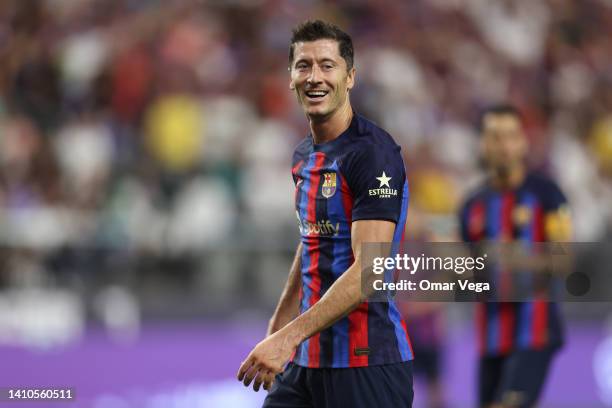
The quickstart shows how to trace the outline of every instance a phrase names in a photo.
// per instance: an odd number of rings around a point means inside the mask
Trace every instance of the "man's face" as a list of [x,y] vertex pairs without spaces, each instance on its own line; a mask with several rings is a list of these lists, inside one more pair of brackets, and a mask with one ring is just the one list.
[[339,42],[329,39],[322,39],[310,42],[299,42],[294,44],[294,56],[290,67],[291,77],[290,88],[295,90],[298,101],[311,119],[324,119],[329,117],[348,101],[348,91],[354,86],[354,79],[355,69],[347,70],[346,62],[339,52]]
[[527,141],[520,120],[516,115],[504,113],[503,114],[491,113],[483,117],[482,151],[487,164],[494,169],[507,170],[522,163],[527,153]]

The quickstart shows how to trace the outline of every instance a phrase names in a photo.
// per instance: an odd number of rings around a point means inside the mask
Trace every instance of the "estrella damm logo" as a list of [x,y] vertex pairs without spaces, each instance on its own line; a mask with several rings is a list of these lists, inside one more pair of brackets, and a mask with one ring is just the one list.
[[330,173],[324,173],[323,175],[324,179],[322,187],[322,194],[325,198],[329,198],[335,194],[337,185],[337,176],[335,172]]

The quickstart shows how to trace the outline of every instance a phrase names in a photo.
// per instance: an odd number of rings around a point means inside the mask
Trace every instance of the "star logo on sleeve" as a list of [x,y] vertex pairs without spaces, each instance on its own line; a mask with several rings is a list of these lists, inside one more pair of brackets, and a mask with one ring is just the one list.
[[389,198],[393,196],[397,196],[399,192],[395,189],[391,188],[389,183],[392,178],[386,175],[385,171],[383,171],[381,176],[376,178],[380,184],[378,188],[372,189],[369,190],[369,196],[376,196],[380,198]]
[[386,173],[383,171],[381,176],[380,177],[376,177],[377,180],[379,180],[380,184],[379,188],[381,188],[384,186],[390,188],[389,181],[393,178],[391,177],[386,176]]

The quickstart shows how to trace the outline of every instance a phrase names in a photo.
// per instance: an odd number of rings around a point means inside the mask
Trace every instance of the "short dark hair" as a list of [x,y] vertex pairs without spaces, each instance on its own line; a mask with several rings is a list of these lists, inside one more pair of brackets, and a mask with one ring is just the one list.
[[510,115],[515,116],[521,123],[523,118],[518,108],[511,104],[505,103],[490,106],[486,108],[480,113],[477,124],[477,128],[480,134],[484,127],[484,120],[486,116],[490,114],[499,115]]
[[294,56],[294,45],[298,42],[309,42],[324,39],[330,39],[338,42],[340,56],[345,60],[348,70],[353,69],[354,59],[354,51],[351,37],[337,26],[320,20],[310,20],[300,24],[293,29],[289,53],[289,64],[292,64]]

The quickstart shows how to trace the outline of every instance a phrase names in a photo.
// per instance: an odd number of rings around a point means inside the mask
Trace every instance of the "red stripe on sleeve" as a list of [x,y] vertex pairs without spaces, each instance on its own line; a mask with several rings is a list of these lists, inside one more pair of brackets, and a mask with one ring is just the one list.
[[368,347],[368,302],[363,302],[359,307],[349,314],[349,367],[367,366],[369,359],[367,354],[359,355],[356,354],[356,350]]
[[402,317],[401,322],[402,326],[404,330],[407,342],[408,343],[411,354],[414,358],[415,355],[413,349],[412,343],[410,338],[405,320]]
[[[299,177],[299,172],[300,168],[303,163],[303,160],[300,160],[292,169],[292,175],[294,179]],[[298,207],[298,194],[300,187],[299,183],[298,185],[299,179],[296,183],[295,188],[294,197],[296,208]]]
[[[316,202],[321,178],[320,169],[323,167],[325,155],[321,153],[315,153],[316,156],[314,165],[310,172],[310,187],[308,192],[307,213],[307,222],[316,223]],[[311,295],[309,301],[310,306],[314,305],[321,298],[321,278],[319,272],[319,237],[314,237],[309,245],[310,255],[310,264],[308,269],[311,279]],[[320,332],[309,338],[308,357],[308,367],[319,367],[320,363]]]
[[303,162],[303,160],[300,160],[292,169],[292,175],[296,176],[299,169]]

